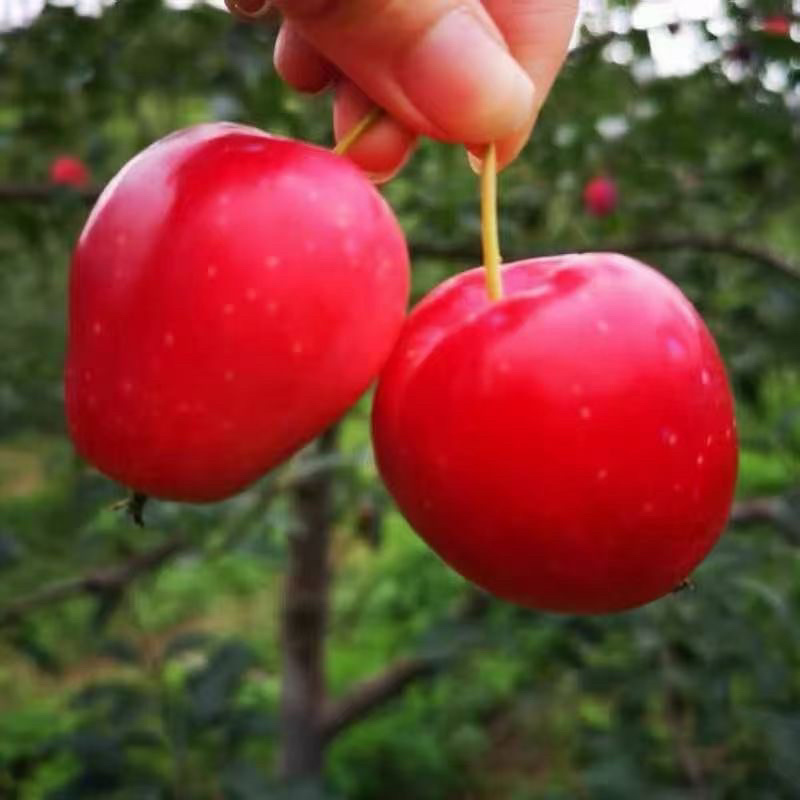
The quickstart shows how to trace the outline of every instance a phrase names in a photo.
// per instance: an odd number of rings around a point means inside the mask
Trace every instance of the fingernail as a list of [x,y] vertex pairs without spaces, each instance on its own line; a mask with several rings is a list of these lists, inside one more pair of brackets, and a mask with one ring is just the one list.
[[270,0],[234,0],[234,5],[239,12],[250,17],[259,17],[265,15],[269,10],[271,5]]
[[389,181],[396,175],[399,169],[383,172],[366,172],[365,175],[371,182],[377,185],[380,185]]
[[411,103],[447,136],[459,141],[480,142],[492,141],[506,136],[521,126],[531,114],[534,100],[534,86],[528,75],[509,53],[467,9],[456,9],[446,14],[431,27],[401,61],[398,77]]
[[483,163],[482,159],[479,158],[469,151],[466,151],[467,160],[470,167],[475,174],[479,175],[482,173]]

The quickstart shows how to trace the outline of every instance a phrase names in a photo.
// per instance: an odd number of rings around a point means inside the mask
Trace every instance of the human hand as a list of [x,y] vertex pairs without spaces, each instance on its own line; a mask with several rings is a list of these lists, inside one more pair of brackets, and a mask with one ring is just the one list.
[[539,112],[563,62],[576,17],[578,0],[225,0],[230,10],[242,17],[260,16],[273,5],[284,15],[274,55],[277,70],[286,82],[298,90],[316,92],[335,82],[334,129],[339,139],[375,104],[388,112],[355,143],[347,155],[378,180],[393,175],[406,162],[418,134],[465,144],[473,154],[480,155],[487,142],[497,142],[499,166],[511,163],[527,141]]

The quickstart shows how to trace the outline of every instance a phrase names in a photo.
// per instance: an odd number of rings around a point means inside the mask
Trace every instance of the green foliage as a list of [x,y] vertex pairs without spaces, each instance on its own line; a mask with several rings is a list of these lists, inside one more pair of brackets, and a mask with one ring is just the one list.
[[[111,507],[123,492],[77,460],[64,434],[61,392],[69,252],[88,210],[82,196],[64,189],[42,203],[0,195],[0,533],[0,797],[16,800],[342,800],[445,800],[454,796],[508,800],[636,799],[780,800],[797,797],[800,730],[800,561],[800,280],[787,274],[800,265],[796,41],[761,33],[757,20],[783,9],[780,2],[727,3],[730,27],[692,23],[708,44],[708,62],[687,76],[656,77],[647,34],[635,30],[612,41],[591,39],[569,60],[528,149],[501,181],[501,236],[507,256],[615,247],[643,253],[680,284],[703,312],[718,339],[736,390],[742,451],[739,496],[779,499],[779,513],[734,525],[696,576],[697,588],[617,618],[586,619],[535,614],[489,601],[473,616],[460,613],[475,597],[407,528],[382,489],[370,456],[367,397],[342,423],[339,453],[324,463],[305,453],[238,498],[208,509],[161,504],[147,510],[148,528],[139,531]],[[45,183],[50,158],[67,151],[85,159],[100,185],[137,151],[176,127],[219,117],[324,144],[331,138],[327,102],[289,93],[269,66],[274,30],[239,24],[206,5],[177,11],[156,0],[123,0],[94,19],[51,5],[31,26],[0,36],[0,171],[8,185]],[[327,786],[284,787],[277,782],[282,655],[277,617],[294,511],[285,488],[303,470],[324,470],[334,486],[333,586],[326,664],[330,692],[336,698],[398,658],[422,654],[439,669],[337,737],[327,752]],[[384,189],[412,242],[415,296],[479,258],[476,181],[458,147],[425,141],[404,173]],[[180,531],[190,544],[156,573],[140,577],[123,592],[94,591],[2,621],[4,612],[58,583],[148,551]],[[620,209],[606,220],[588,218],[581,209],[581,187],[600,170],[612,173],[620,188]]]

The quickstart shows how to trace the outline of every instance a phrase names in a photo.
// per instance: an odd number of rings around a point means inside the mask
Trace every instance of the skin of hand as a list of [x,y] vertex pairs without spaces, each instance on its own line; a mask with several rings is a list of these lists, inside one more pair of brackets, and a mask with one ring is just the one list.
[[224,0],[232,12],[244,19],[260,18],[275,7],[283,16],[274,55],[276,69],[286,82],[297,90],[314,93],[335,85],[334,130],[338,140],[376,104],[387,112],[354,145],[347,155],[378,181],[388,179],[406,163],[418,135],[464,144],[473,155],[473,166],[488,142],[496,141],[500,168],[514,160],[530,136],[537,117],[564,60],[577,15],[578,0]]

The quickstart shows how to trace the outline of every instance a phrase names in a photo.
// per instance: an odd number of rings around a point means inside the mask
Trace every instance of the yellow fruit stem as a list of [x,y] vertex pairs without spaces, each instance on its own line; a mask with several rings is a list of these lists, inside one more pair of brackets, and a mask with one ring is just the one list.
[[483,159],[481,173],[481,232],[483,255],[487,289],[490,300],[497,301],[503,297],[503,289],[501,271],[502,260],[500,251],[497,216],[497,164],[495,143],[490,143],[487,148]]
[[371,125],[379,119],[382,114],[382,110],[374,106],[360,121],[356,123],[336,145],[332,152],[343,157],[350,148],[366,131]]

